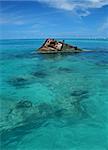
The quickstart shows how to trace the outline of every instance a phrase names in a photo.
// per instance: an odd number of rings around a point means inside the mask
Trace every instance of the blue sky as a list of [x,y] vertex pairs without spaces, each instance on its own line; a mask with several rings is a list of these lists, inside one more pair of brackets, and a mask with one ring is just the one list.
[[57,38],[61,37],[66,38],[99,38],[108,37],[108,0],[40,0],[23,1],[21,0],[17,1],[13,0],[9,1],[2,0],[4,1],[0,1],[0,29],[1,35],[0,33],[0,38],[4,39],[8,39],[33,38],[45,38],[50,37]]

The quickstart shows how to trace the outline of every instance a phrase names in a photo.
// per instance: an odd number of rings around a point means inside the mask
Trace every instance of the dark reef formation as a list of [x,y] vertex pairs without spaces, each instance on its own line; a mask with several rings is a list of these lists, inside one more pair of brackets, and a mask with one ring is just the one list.
[[35,71],[37,72],[33,72],[32,74],[34,77],[41,78],[45,78],[48,74],[44,71]]
[[20,77],[14,77],[8,80],[7,83],[8,83],[13,86],[16,87],[16,88],[25,86],[31,83],[26,77],[22,76]]
[[[50,122],[50,120],[55,120],[55,119],[59,121],[68,120],[70,119],[73,120],[77,118],[82,119],[80,118],[88,117],[88,115],[87,110],[85,106],[81,104],[82,100],[88,97],[89,96],[89,92],[86,90],[76,90],[71,93],[70,94],[70,100],[69,98],[65,98],[61,100],[57,100],[57,102],[50,104],[52,103],[39,103],[35,104],[30,101],[26,100],[26,99],[19,101],[12,106],[6,115],[2,123],[0,131],[1,137],[1,145],[4,147],[11,143],[17,142],[19,141],[27,134],[33,129],[37,129],[45,125],[46,127]],[[63,123],[62,122],[62,126],[64,126],[67,124]]]
[[58,70],[58,72],[65,73],[72,73],[73,71],[74,70],[69,68],[63,67],[59,67]]
[[71,95],[72,96],[77,97],[77,99],[81,100],[89,97],[89,91],[87,90],[76,90],[72,92]]

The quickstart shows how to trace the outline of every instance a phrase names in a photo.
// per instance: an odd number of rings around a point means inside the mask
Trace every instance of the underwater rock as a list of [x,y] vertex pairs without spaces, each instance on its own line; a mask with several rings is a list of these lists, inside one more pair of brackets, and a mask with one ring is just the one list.
[[8,145],[12,145],[16,143],[17,145],[23,138],[23,137],[31,132],[31,130],[40,128],[44,123],[45,125],[46,119],[41,118],[35,119],[37,118],[33,116],[35,115],[31,115],[29,119],[27,119],[21,123],[19,123],[15,126],[13,125],[9,126],[11,127],[5,128],[0,132],[1,141],[0,145],[1,149],[4,148],[2,149],[7,149]]
[[46,103],[41,103],[43,104],[39,104],[38,107],[39,112],[41,115],[42,116],[49,116],[53,114],[53,109],[51,105]]
[[35,122],[35,120],[40,119],[48,119],[55,117],[62,117],[67,116],[71,114],[72,115],[75,110],[74,107],[74,105],[70,104],[70,103],[66,105],[61,105],[57,106],[45,103],[36,104],[32,104],[32,102],[27,100],[22,100],[18,102],[13,106],[15,107],[11,108],[7,115],[6,119],[8,123],[9,127],[10,126],[9,128],[13,127],[18,126],[21,124],[29,123],[32,122],[30,121]]
[[73,70],[69,68],[64,67],[60,67],[59,66],[58,71],[66,73],[72,73]]
[[[42,103],[38,104],[32,104],[32,102],[27,100],[22,100],[16,103],[13,108],[11,108],[7,115],[6,120],[9,122],[10,126],[15,126],[19,124],[20,123],[24,124],[24,122],[31,122],[32,119],[36,120],[40,118],[41,119],[50,119],[52,117],[61,117],[72,116],[77,113],[81,113],[77,111],[81,111],[80,104],[80,99],[78,96],[73,102],[69,100],[70,101],[66,100],[55,105],[55,104]],[[78,94],[73,94],[79,96],[89,92],[74,92]]]
[[20,101],[14,105],[14,107],[10,109],[9,113],[7,115],[7,119],[11,126],[12,124],[13,126],[18,124],[19,123],[23,122],[28,118],[35,113],[37,113],[38,116],[38,112],[34,105],[33,105],[31,101],[26,100],[22,100]]
[[85,98],[88,98],[89,96],[89,91],[87,90],[76,90],[72,92],[71,95],[72,96],[79,98],[81,100]]
[[[20,128],[24,129],[25,127],[25,131],[27,128],[27,133],[31,128],[38,127],[39,127],[49,119],[66,119],[71,118],[76,116],[77,117],[84,112],[85,113],[82,106],[81,106],[79,102],[77,103],[71,103],[71,101],[64,100],[66,101],[64,102],[61,101],[61,104],[59,103],[55,105],[55,104],[42,103],[38,104],[32,104],[32,102],[27,100],[22,100],[18,102],[10,109],[10,110],[7,115],[5,119],[6,120],[5,124],[2,125],[2,132],[12,130],[12,134],[16,128],[19,130],[20,130]],[[84,91],[83,93],[85,93]],[[24,134],[26,134],[25,132]]]
[[65,115],[66,109],[59,109],[57,110],[56,110],[54,114],[56,118],[57,117],[63,117],[64,113]]
[[45,78],[47,75],[48,74],[43,71],[35,71],[37,72],[33,72],[32,75],[38,78]]
[[64,126],[63,119],[65,122],[65,118],[67,120],[71,118],[73,121],[73,118],[78,118],[78,114],[86,113],[84,112],[87,110],[83,110],[82,106],[81,108],[78,102],[75,106],[75,104],[71,104],[71,102],[66,100],[64,103],[61,99],[61,104],[50,104],[46,103],[34,104],[30,101],[26,100],[22,100],[18,102],[12,107],[7,115],[6,120],[6,124],[4,124],[2,129],[1,132],[1,140],[2,146],[6,146],[10,144],[12,144],[20,142],[25,135],[30,133],[34,128],[37,129],[45,125],[45,123],[49,121],[49,119],[56,119],[60,121],[60,120],[62,121],[61,126]]
[[[77,105],[74,104],[73,101],[76,102],[76,98],[70,97],[65,97],[64,99],[60,100],[56,106],[55,112],[54,113],[55,117],[63,119],[61,118],[73,118],[74,116],[78,117],[80,113],[78,109]],[[80,105],[79,103],[78,105]]]
[[27,100],[23,100],[25,101],[20,101],[16,104],[16,108],[18,109],[21,108],[19,109],[24,108],[28,108],[32,107],[32,102],[31,102]]
[[34,119],[38,119],[41,118],[41,119],[45,118],[49,118],[53,113],[53,107],[49,104],[45,103],[37,104],[39,105],[35,104],[32,104],[32,102],[27,100],[23,100],[19,101],[18,103],[16,103],[14,107],[10,109],[9,113],[7,114],[7,118],[9,122],[15,125],[17,125],[17,124],[22,122],[22,123],[26,122],[26,120],[32,121],[30,120]]
[[7,82],[13,86],[17,87],[18,89],[18,87],[22,87],[31,83],[32,82],[28,81],[30,80],[24,77],[17,77],[13,78],[7,81]]

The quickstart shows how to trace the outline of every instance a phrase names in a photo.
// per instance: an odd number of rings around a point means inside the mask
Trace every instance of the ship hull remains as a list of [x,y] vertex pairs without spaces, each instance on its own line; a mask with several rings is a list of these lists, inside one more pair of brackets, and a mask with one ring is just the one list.
[[64,40],[63,42],[52,39],[47,39],[42,46],[38,49],[38,53],[48,54],[59,53],[76,53],[83,52],[83,50],[75,46],[74,46],[64,43]]

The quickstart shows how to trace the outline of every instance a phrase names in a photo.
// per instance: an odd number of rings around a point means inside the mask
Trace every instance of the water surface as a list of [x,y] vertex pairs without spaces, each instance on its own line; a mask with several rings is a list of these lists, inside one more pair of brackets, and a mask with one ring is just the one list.
[[[0,40],[0,54],[1,85],[0,99],[1,103],[0,107],[1,115],[1,131],[1,148],[4,150],[108,150],[108,40],[96,40],[66,39],[65,42],[78,46],[78,47],[90,50],[94,50],[94,52],[83,53],[67,55],[40,55],[36,53],[36,49],[41,46],[44,40]],[[26,101],[26,104],[22,103]]]

